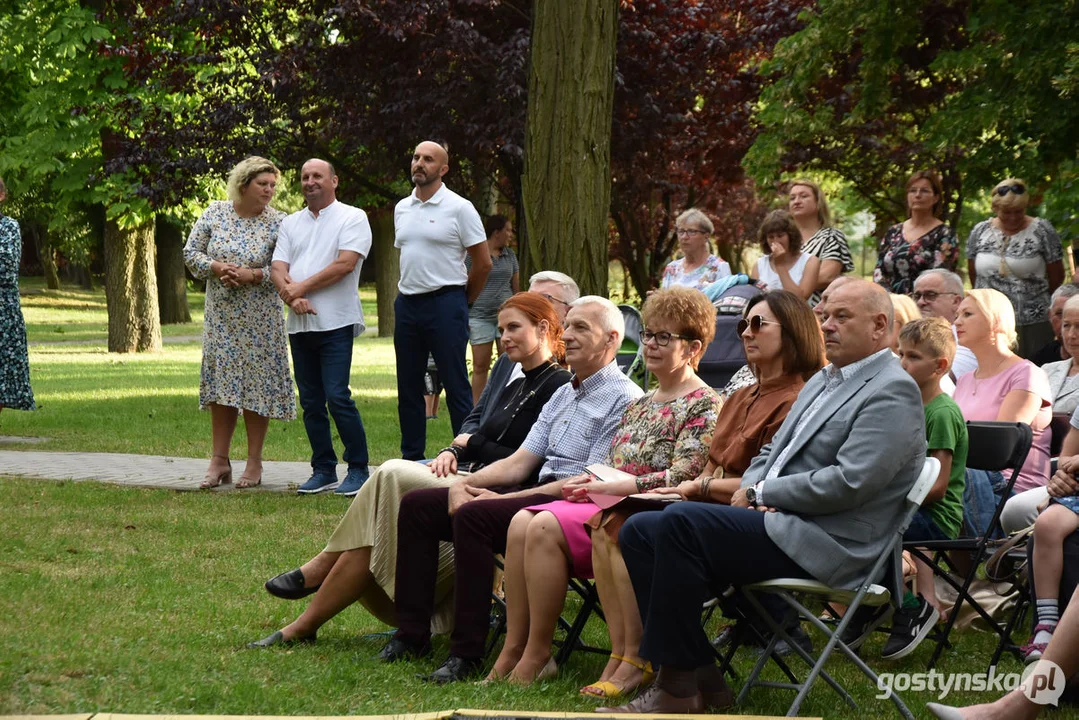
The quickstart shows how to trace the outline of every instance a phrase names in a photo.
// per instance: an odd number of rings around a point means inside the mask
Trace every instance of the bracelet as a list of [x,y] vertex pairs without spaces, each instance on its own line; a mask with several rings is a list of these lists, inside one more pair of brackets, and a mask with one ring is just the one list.
[[460,460],[460,448],[456,446],[451,445],[446,447],[439,450],[438,454],[445,452],[449,452],[454,455],[455,459]]
[[701,483],[700,492],[702,500],[708,501],[710,498],[710,485],[712,481],[713,477],[709,476],[702,480]]

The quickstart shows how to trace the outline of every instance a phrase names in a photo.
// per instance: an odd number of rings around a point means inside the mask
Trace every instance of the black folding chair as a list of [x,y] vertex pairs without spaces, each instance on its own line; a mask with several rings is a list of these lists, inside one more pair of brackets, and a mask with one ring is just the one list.
[[[968,592],[979,566],[988,556],[987,550],[1000,525],[1000,517],[1028,454],[1033,440],[1032,430],[1026,423],[1010,422],[967,422],[968,438],[967,468],[1003,472],[1011,467],[1013,471],[998,502],[990,524],[984,535],[953,540],[904,542],[904,549],[930,566],[935,576],[941,578],[957,592],[957,599],[944,626],[929,636],[937,644],[926,668],[932,669],[946,647],[951,647],[949,636],[964,603],[968,603],[1001,639],[1007,637],[1006,628],[994,619]],[[956,552],[970,553],[970,567],[964,572],[958,572],[948,554]]]

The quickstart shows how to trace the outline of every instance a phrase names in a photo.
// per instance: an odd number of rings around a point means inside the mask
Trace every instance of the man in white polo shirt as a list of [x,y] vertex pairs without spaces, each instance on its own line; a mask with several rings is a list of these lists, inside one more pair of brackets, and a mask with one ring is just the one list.
[[[416,146],[411,165],[414,193],[400,201],[395,208],[395,246],[400,249],[400,269],[399,294],[395,302],[395,323],[394,336],[402,458],[416,460],[425,458],[426,420],[423,392],[428,353],[432,354],[446,393],[453,432],[456,436],[472,407],[472,394],[464,356],[468,340],[468,305],[481,293],[492,264],[480,216],[470,202],[448,189],[441,180],[449,168],[448,151],[440,144],[428,141]],[[472,258],[471,270],[465,269],[466,254]]]
[[[362,420],[350,393],[349,382],[354,338],[366,329],[357,290],[362,261],[370,252],[373,236],[364,210],[336,201],[338,179],[332,166],[324,160],[311,159],[302,166],[301,184],[307,207],[286,217],[280,226],[270,274],[280,296],[290,308],[287,327],[305,428],[312,448],[312,476],[298,489],[301,494],[317,493],[337,486],[336,494],[354,496],[368,477],[368,449]],[[338,487],[337,464],[329,423],[331,414],[345,448],[344,459],[348,466],[346,478]]]

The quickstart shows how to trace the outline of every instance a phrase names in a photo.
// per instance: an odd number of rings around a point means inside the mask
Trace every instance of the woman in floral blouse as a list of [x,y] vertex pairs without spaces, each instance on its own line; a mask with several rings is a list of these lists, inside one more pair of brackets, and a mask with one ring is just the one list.
[[1048,316],[1051,295],[1064,280],[1063,251],[1060,237],[1049,222],[1026,214],[1030,196],[1024,181],[1009,177],[996,185],[992,191],[991,207],[995,217],[978,223],[973,229],[967,241],[966,253],[971,284],[975,288],[989,288],[997,290],[1009,298],[1015,311],[1018,340],[1017,355],[1026,358],[1054,339],[1054,334]]
[[661,288],[677,286],[690,287],[703,290],[716,281],[732,274],[728,263],[711,253],[710,239],[714,231],[714,225],[705,213],[694,207],[680,214],[675,220],[676,234],[684,257],[672,261],[666,266],[661,281]]
[[909,218],[902,223],[890,227],[881,242],[873,280],[891,293],[906,295],[913,291],[913,282],[923,271],[934,268],[945,268],[954,272],[958,263],[959,251],[954,231],[939,218],[943,205],[943,189],[939,174],[924,169],[913,174],[907,182],[906,196]]
[[[18,222],[0,212],[0,409],[5,407],[23,410],[34,410],[36,406],[31,387],[25,326],[20,303],[18,285],[18,275],[22,249],[21,233]],[[0,204],[6,199],[6,187],[0,179]]]
[[284,213],[270,207],[280,172],[269,160],[249,156],[231,171],[227,185],[230,201],[212,202],[196,223],[184,249],[185,262],[196,277],[207,280],[202,365],[199,399],[201,409],[211,409],[212,455],[202,489],[212,488],[231,481],[230,445],[239,413],[242,409],[248,445],[247,461],[237,489],[259,486],[262,476],[262,450],[270,418],[289,420],[295,418],[295,398],[289,370],[283,304],[272,285],[269,266],[277,239],[277,230]]
[[590,475],[568,480],[562,494],[579,502],[565,500],[524,509],[513,518],[507,539],[505,584],[508,622],[506,641],[489,677],[526,684],[556,672],[549,649],[565,596],[569,576],[592,577],[592,545],[586,522],[600,509],[586,498],[589,485],[602,485],[606,494],[624,496],[693,479],[703,470],[720,404],[716,394],[694,371],[703,350],[714,337],[715,309],[704,294],[692,288],[675,287],[656,290],[643,305],[645,361],[648,369],[657,379],[660,387],[627,406],[605,464],[636,477],[626,481],[590,483]]

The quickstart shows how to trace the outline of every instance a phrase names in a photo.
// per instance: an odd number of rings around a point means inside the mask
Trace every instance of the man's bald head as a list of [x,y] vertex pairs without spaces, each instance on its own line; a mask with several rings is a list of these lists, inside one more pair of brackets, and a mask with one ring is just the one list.
[[317,158],[313,158],[304,163],[301,169],[301,188],[308,207],[311,211],[316,213],[335,201],[338,181],[334,168],[329,162]]
[[431,141],[425,141],[416,146],[411,164],[411,178],[415,185],[418,193],[424,201],[428,199],[441,187],[443,177],[448,171],[449,156],[445,147],[438,143]]
[[815,314],[820,322],[824,307],[827,300],[835,290],[847,283],[858,280],[858,278],[844,275],[840,275],[833,280],[825,289],[822,293],[820,302],[813,308]]
[[888,347],[893,325],[893,311],[890,298],[885,290],[878,285],[859,279],[853,279],[835,288],[830,287],[831,293],[822,314],[822,329],[827,357],[837,367],[845,367]]
[[435,141],[423,141],[416,147],[416,152],[430,153],[444,164],[449,165],[449,153],[445,146]]

